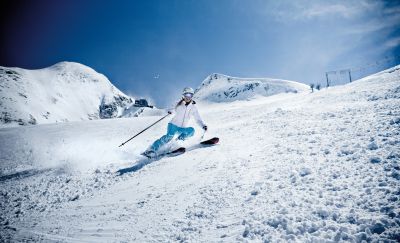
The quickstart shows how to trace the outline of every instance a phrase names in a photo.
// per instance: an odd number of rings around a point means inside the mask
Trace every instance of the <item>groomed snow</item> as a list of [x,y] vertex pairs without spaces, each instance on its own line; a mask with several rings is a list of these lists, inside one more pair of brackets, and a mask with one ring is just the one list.
[[[164,133],[168,120],[163,121],[121,148],[119,144],[159,118],[147,117],[89,121],[0,129],[0,185],[1,230],[0,241],[20,241],[35,240],[65,242],[169,242],[173,241],[190,242],[276,242],[379,241],[395,242],[400,240],[399,182],[400,178],[400,65],[393,68],[347,85],[324,89],[318,92],[284,93],[267,97],[259,97],[249,100],[219,103],[199,103],[199,110],[209,128],[206,137],[220,136],[220,145],[194,150],[177,157],[166,158],[150,163],[139,155],[152,141]],[[198,132],[191,142],[198,140],[202,133]]]

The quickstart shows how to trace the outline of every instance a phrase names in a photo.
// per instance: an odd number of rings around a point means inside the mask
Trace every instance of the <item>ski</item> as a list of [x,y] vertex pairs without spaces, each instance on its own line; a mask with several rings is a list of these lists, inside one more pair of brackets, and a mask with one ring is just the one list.
[[178,147],[180,148],[171,151],[163,152],[163,153],[152,156],[147,156],[143,154],[141,155],[145,156],[150,159],[159,159],[163,157],[174,157],[182,154],[188,151],[203,147],[213,146],[219,142],[219,138],[217,137],[216,137],[203,141],[196,145],[188,147],[189,148],[182,147]]
[[168,152],[160,156],[167,156],[171,157],[173,156],[177,156],[189,151],[204,147],[214,146],[215,145],[219,142],[219,138],[218,137],[214,137],[214,138],[209,139],[201,142],[195,145],[190,146],[186,148],[185,147],[181,147],[177,149],[170,152]]
[[176,156],[192,150],[204,147],[214,146],[215,145],[219,142],[219,138],[217,137],[216,137],[203,141],[198,144],[190,146],[186,148],[185,147],[181,147],[175,150],[168,153],[166,154],[172,156]]
[[157,154],[154,153],[154,155],[147,155],[143,153],[141,154],[149,159],[159,159],[163,157],[171,157],[179,155],[185,152],[186,150],[186,148],[182,147],[179,148],[171,151],[168,151]]
[[214,145],[218,143],[219,142],[219,138],[217,137],[216,137],[200,142],[201,145]]
[[169,152],[167,152],[163,154],[160,155],[162,156],[176,156],[182,154],[186,152],[186,148],[182,147],[179,148]]

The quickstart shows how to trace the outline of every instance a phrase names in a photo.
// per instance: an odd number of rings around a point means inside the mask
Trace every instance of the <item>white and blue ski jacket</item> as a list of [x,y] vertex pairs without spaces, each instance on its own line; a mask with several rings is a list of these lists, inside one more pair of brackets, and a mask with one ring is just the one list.
[[206,126],[201,118],[196,106],[195,107],[196,102],[192,100],[188,105],[183,101],[182,103],[182,101],[177,104],[175,108],[175,116],[172,118],[171,123],[179,127],[187,127],[189,121],[192,116],[194,117],[196,122],[202,127]]

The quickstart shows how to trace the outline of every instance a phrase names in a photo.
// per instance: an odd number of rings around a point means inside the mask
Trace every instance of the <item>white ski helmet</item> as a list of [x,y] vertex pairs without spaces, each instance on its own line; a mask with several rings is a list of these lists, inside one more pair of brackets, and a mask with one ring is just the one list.
[[191,87],[187,87],[183,89],[182,93],[183,95],[189,93],[193,95],[194,93],[193,87],[192,89]]

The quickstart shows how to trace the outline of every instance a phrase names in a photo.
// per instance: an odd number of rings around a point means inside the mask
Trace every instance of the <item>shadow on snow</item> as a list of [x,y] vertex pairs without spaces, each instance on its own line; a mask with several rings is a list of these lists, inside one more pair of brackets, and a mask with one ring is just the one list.
[[0,176],[0,182],[2,182],[13,179],[22,179],[33,176],[41,174],[52,171],[55,172],[59,172],[57,171],[61,169],[47,168],[49,169],[31,169],[22,171],[7,175]]
[[131,167],[121,169],[116,172],[117,174],[118,172],[118,176],[120,176],[126,173],[135,172],[141,169],[146,165],[152,163],[161,159],[162,158],[155,158],[153,159],[145,158],[138,161],[138,162]]
[[[141,169],[146,165],[157,161],[163,158],[168,157],[175,157],[181,154],[174,155],[168,154],[170,155],[165,155],[158,157],[150,159],[148,158],[144,158],[140,160],[135,164],[131,167],[121,169],[116,172],[118,175],[119,176],[120,176],[126,173],[135,172]],[[218,144],[207,144],[199,145],[201,144],[186,148],[186,153],[193,150],[201,148],[205,148],[215,146]]]

